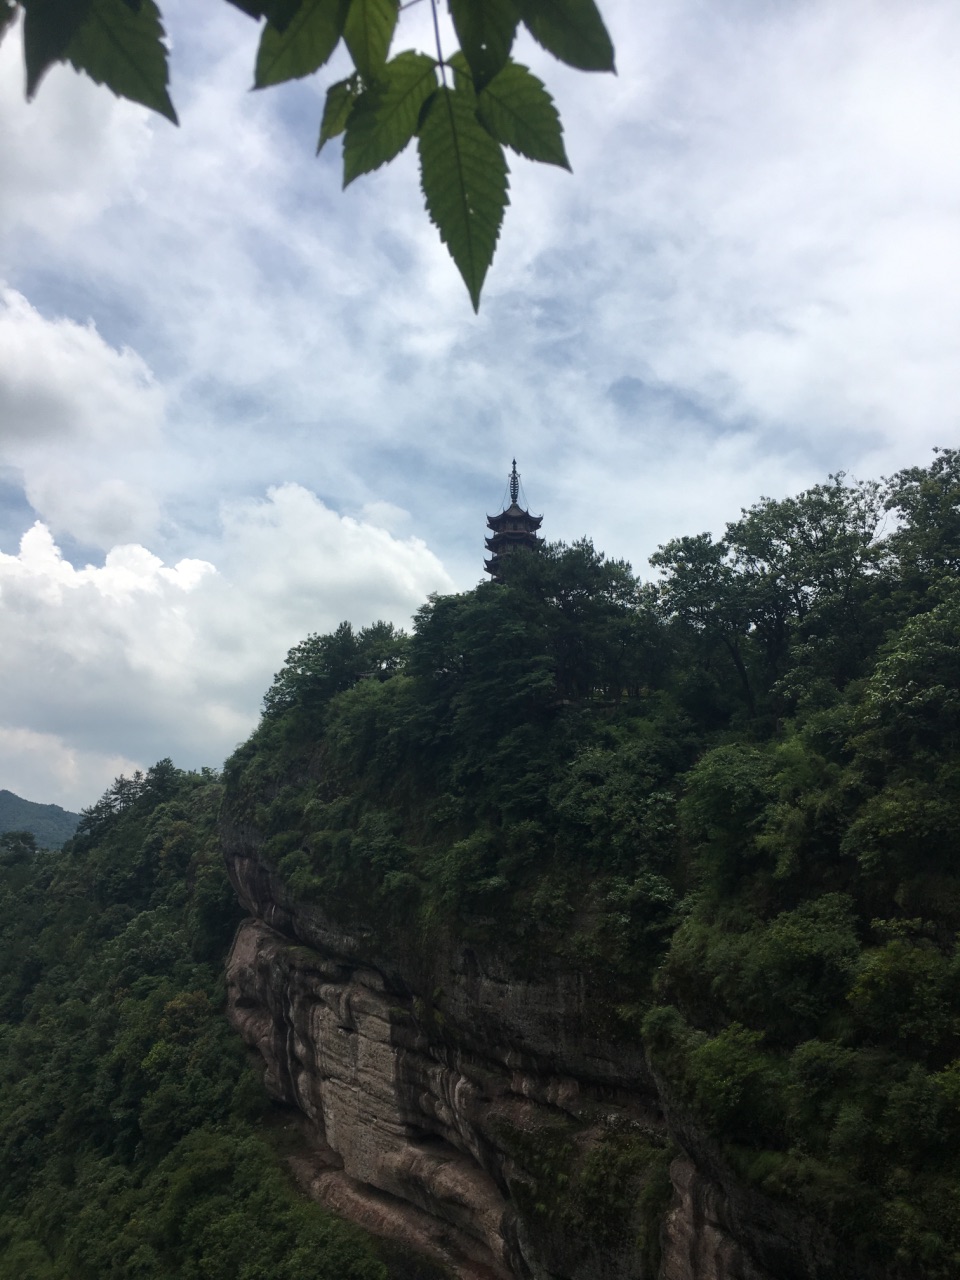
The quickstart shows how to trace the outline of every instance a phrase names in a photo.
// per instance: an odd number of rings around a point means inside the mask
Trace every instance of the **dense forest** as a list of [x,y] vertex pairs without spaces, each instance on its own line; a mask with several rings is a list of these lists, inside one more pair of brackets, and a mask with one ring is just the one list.
[[222,786],[213,771],[185,774],[165,759],[142,775],[118,779],[97,804],[84,811],[76,836],[60,851],[42,851],[29,833],[0,834],[0,1278],[8,1280],[416,1280],[433,1272],[393,1254],[300,1196],[282,1168],[283,1137],[240,1043],[223,1016],[223,960],[240,914],[222,865],[215,828]]
[[324,902],[341,919],[364,919],[408,951],[447,931],[510,951],[530,968],[559,959],[580,969],[598,992],[611,1038],[643,1043],[664,1096],[749,1184],[815,1214],[867,1273],[948,1280],[960,1273],[960,878],[956,817],[960,788],[960,450],[938,450],[932,462],[873,484],[837,475],[790,500],[761,499],[724,531],[672,540],[652,558],[660,577],[646,583],[583,541],[510,558],[502,580],[425,603],[409,636],[384,623],[310,637],[292,650],[266,696],[260,726],[217,776],[182,774],[164,761],[142,778],[118,780],[61,853],[36,853],[27,837],[3,836],[0,1145],[0,1277],[382,1277],[390,1266],[364,1238],[297,1199],[282,1176],[258,1087],[221,1015],[221,965],[237,916],[217,855],[217,805],[264,833],[269,860],[299,900]]

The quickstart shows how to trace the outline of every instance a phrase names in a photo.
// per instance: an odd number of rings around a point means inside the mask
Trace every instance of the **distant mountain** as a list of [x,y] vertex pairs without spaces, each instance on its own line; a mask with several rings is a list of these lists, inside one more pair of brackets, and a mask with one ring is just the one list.
[[0,789],[0,834],[10,831],[28,831],[32,833],[41,847],[58,848],[74,834],[81,815],[65,810],[56,804],[41,804],[26,800],[5,789]]

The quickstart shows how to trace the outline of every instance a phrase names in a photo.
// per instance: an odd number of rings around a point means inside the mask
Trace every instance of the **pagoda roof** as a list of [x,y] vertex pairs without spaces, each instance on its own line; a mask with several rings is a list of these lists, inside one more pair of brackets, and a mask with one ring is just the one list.
[[487,523],[490,528],[497,529],[500,524],[508,520],[519,520],[525,523],[532,529],[539,528],[542,522],[543,516],[534,516],[522,508],[514,501],[510,506],[494,516],[487,515]]

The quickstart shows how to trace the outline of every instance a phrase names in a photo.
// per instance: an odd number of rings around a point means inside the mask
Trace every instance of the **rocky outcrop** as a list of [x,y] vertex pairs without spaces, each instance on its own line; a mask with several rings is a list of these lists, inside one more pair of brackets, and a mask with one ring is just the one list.
[[456,1265],[463,1276],[508,1278],[512,1272],[511,1243],[517,1227],[493,1178],[483,1168],[472,1116],[483,1104],[483,1091],[468,1073],[431,1056],[415,1022],[375,969],[346,965],[340,957],[293,945],[264,924],[249,920],[238,932],[228,970],[232,1017],[244,1037],[264,1058],[266,1087],[275,1098],[298,1108],[306,1118],[310,1151],[298,1160],[297,1173],[317,1197],[374,1230],[396,1236]]
[[[304,1149],[291,1166],[312,1195],[363,1226],[421,1249],[465,1280],[776,1280],[808,1272],[767,1270],[750,1247],[752,1205],[683,1157],[670,1165],[671,1132],[640,1046],[610,1039],[582,975],[545,966],[527,972],[498,948],[478,950],[453,943],[388,947],[369,926],[344,926],[317,907],[294,901],[257,852],[255,841],[235,833],[227,844],[228,867],[238,893],[253,915],[239,930],[228,965],[229,1016],[263,1063],[268,1091],[303,1117]],[[790,1256],[788,1238],[770,1256]]]

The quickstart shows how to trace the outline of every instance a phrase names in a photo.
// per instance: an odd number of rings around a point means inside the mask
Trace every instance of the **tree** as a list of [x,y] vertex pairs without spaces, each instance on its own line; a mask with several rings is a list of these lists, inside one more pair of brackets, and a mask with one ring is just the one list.
[[960,449],[935,448],[936,458],[929,468],[915,467],[904,469],[888,480],[885,507],[901,516],[902,524],[890,537],[890,543],[897,560],[904,585],[921,596],[938,577],[955,574],[960,564]]
[[734,664],[750,714],[754,716],[760,694],[784,676],[789,660],[804,667],[804,679],[790,685],[809,686],[816,677],[841,687],[857,673],[876,643],[882,622],[876,586],[885,548],[876,538],[881,516],[880,486],[873,482],[846,482],[843,472],[791,499],[763,498],[726,527],[723,539],[715,542],[709,533],[672,540],[651,557],[651,564],[665,571],[659,595],[665,616],[678,619],[712,644],[719,643]]
[[862,662],[878,641],[875,624],[877,599],[867,608],[867,601],[877,594],[877,574],[885,557],[883,545],[877,538],[882,512],[880,486],[875,482],[848,482],[842,471],[795,497],[778,500],[763,498],[744,512],[740,521],[728,524],[725,535],[742,586],[752,634],[761,653],[767,682],[782,677],[791,646],[804,667],[807,683],[817,676],[841,686],[858,673]]
[[[558,113],[542,82],[510,55],[521,22],[539,44],[564,63],[585,70],[613,71],[614,49],[594,0],[447,0],[460,50],[443,50],[435,0],[430,0],[436,48],[428,53],[408,49],[389,57],[402,10],[411,6],[396,0],[227,0],[254,19],[264,19],[255,65],[254,87],[259,89],[315,73],[328,62],[342,40],[354,65],[353,74],[329,86],[318,137],[318,153],[330,139],[343,136],[343,186],[395,158],[416,136],[425,205],[465,282],[475,309],[497,242],[508,197],[506,147],[530,159],[569,168]],[[32,98],[50,65],[65,61],[122,96],[151,108],[177,124],[177,115],[168,91],[167,51],[161,13],[154,0],[0,0],[0,39],[22,8],[27,97]]]
[[356,633],[349,621],[343,621],[331,635],[312,634],[289,651],[283,667],[264,696],[264,714],[268,717],[280,715],[295,706],[310,714],[318,712],[338,693],[350,688],[362,678],[386,679],[403,669],[409,638],[390,623],[379,621]]
[[554,668],[558,697],[578,700],[599,693],[614,698],[644,682],[644,660],[649,658],[645,628],[649,627],[649,609],[640,613],[642,592],[628,562],[608,559],[585,537],[568,546],[562,542],[540,544],[535,555],[518,555],[505,562],[502,576],[506,584],[537,605]]
[[660,587],[661,606],[666,618],[675,618],[711,641],[719,642],[730,657],[739,678],[744,698],[751,716],[756,712],[755,697],[743,654],[743,647],[750,628],[750,619],[740,580],[729,560],[729,546],[722,542],[713,542],[710,532],[671,540],[650,557],[650,564],[664,570],[666,576]]

